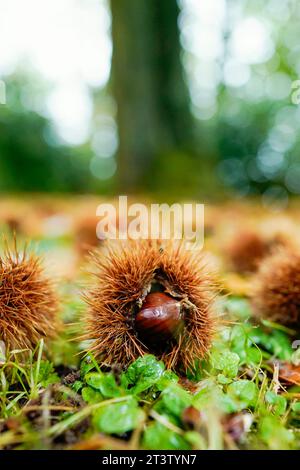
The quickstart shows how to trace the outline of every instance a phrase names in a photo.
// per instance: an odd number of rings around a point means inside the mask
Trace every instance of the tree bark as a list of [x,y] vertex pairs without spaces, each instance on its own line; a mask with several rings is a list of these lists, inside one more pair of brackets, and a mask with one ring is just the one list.
[[156,158],[167,158],[168,152],[181,151],[190,145],[192,136],[193,120],[190,114],[188,92],[184,78],[180,55],[181,51],[178,24],[179,9],[176,0],[111,0],[113,49],[112,70],[112,87],[117,106],[117,121],[119,132],[118,166],[119,186],[121,191],[131,192],[146,187]]

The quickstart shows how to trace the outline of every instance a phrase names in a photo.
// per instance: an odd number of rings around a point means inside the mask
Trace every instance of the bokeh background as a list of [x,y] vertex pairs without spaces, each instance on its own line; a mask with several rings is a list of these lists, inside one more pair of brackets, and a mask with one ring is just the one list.
[[300,193],[300,109],[297,103],[297,80],[300,74],[299,35],[300,5],[297,0],[178,0],[84,0],[0,0],[0,77],[6,88],[6,104],[0,104],[0,193],[93,193],[111,196],[119,194],[145,194],[167,199],[190,198],[206,200],[256,197],[265,208],[285,209],[292,198]]

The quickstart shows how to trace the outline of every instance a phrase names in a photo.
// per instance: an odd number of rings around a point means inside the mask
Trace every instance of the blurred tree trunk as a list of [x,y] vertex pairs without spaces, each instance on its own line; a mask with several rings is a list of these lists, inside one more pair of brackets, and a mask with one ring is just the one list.
[[178,25],[179,8],[176,0],[111,0],[113,49],[112,72],[112,86],[118,109],[117,119],[120,137],[118,168],[120,190],[128,192],[147,187],[153,164],[154,158],[166,158],[168,153],[185,149],[191,142],[193,122],[189,109],[189,97],[183,74],[180,56],[181,52]]

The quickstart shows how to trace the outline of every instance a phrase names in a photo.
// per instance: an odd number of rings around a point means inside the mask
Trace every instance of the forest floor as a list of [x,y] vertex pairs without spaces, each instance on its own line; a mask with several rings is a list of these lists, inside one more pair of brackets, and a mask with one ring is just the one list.
[[193,370],[182,376],[166,369],[165,365],[151,354],[139,358],[126,369],[102,367],[91,354],[83,354],[87,344],[76,339],[82,332],[82,320],[86,309],[80,293],[89,280],[85,272],[87,247],[95,244],[95,208],[99,202],[97,198],[57,199],[43,198],[36,202],[11,199],[0,202],[0,221],[3,232],[16,231],[20,240],[33,240],[32,247],[45,258],[47,271],[57,280],[61,301],[61,316],[65,326],[57,338],[50,343],[41,341],[33,351],[5,351],[4,343],[0,343],[0,449],[168,449],[300,449],[300,348],[296,348],[300,333],[292,328],[270,321],[254,319],[249,295],[256,273],[240,273],[228,262],[226,246],[235,232],[246,226],[267,236],[280,230],[296,238],[300,225],[300,216],[296,206],[284,212],[276,213],[265,212],[256,204],[227,203],[221,207],[208,206],[205,216],[205,249],[208,253],[212,263],[219,272],[221,291],[218,307],[224,321],[216,336],[210,353],[205,361],[199,361]]

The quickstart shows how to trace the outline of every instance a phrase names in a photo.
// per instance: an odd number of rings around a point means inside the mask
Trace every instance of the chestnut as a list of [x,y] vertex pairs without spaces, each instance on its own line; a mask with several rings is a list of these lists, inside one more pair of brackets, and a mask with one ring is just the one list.
[[142,305],[141,309],[137,314],[135,318],[135,328],[140,338],[144,341],[146,345],[157,345],[163,342],[169,341],[178,337],[184,326],[184,314],[181,303],[180,301],[164,293],[159,292],[155,292],[147,295]]

